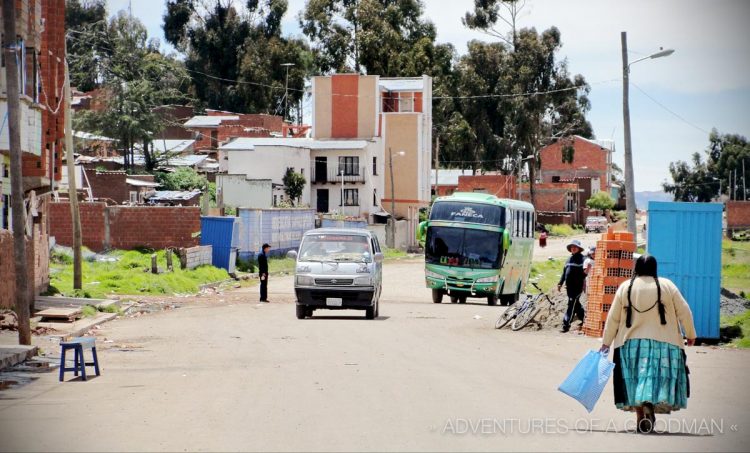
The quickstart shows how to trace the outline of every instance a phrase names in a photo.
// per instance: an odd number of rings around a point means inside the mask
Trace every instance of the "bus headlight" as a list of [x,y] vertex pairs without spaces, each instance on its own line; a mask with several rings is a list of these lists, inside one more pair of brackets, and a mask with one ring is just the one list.
[[314,280],[312,276],[306,275],[297,275],[296,280],[297,285],[306,286],[311,286],[314,284]]
[[441,275],[435,272],[428,270],[425,271],[426,277],[439,279],[443,279],[444,277]]
[[476,280],[476,283],[495,283],[498,281],[498,277],[496,274],[495,276],[480,278]]

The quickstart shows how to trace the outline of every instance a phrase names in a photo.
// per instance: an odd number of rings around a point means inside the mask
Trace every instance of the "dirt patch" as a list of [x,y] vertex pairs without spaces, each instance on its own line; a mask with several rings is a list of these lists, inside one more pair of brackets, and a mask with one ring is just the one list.
[[742,314],[750,308],[750,301],[726,289],[722,288],[721,292],[720,307],[720,314],[723,316],[728,316],[730,317]]

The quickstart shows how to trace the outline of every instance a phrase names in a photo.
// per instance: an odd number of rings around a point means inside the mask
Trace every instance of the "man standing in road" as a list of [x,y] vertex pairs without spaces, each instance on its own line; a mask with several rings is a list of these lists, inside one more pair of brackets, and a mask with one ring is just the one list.
[[568,301],[567,309],[563,319],[562,333],[569,332],[571,322],[576,315],[583,322],[585,315],[583,307],[580,302],[580,297],[583,290],[585,278],[584,265],[583,248],[579,240],[573,240],[566,246],[571,255],[566,262],[563,272],[557,287],[560,292],[564,283],[566,286]]
[[268,280],[269,276],[268,259],[267,255],[270,249],[270,244],[264,243],[262,247],[262,251],[258,258],[259,273],[260,283],[260,302],[265,303],[269,302],[267,292]]

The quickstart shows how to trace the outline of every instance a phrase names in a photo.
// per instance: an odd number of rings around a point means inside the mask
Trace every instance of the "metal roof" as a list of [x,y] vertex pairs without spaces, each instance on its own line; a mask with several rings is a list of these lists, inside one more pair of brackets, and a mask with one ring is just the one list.
[[222,121],[229,120],[239,120],[239,115],[220,115],[216,116],[196,115],[186,122],[184,124],[185,127],[216,127],[220,125]]
[[155,150],[161,152],[174,152],[179,153],[183,152],[195,144],[195,140],[181,139],[154,139],[152,143]]
[[103,136],[93,134],[83,131],[74,131],[73,135],[77,138],[85,140],[109,141],[115,141],[115,139]]
[[331,150],[364,149],[367,145],[367,140],[317,140],[306,138],[276,138],[272,137],[254,138],[241,137],[219,147],[220,150],[254,150],[256,146],[265,147],[281,147],[304,148],[315,150]]
[[192,191],[156,191],[152,194],[145,197],[150,201],[162,201],[185,200],[189,200],[196,196],[201,194],[201,190],[194,190]]
[[133,186],[142,187],[157,187],[161,184],[154,182],[146,181],[135,179],[130,178],[126,178],[126,184]]
[[390,91],[420,92],[424,90],[424,79],[420,77],[421,78],[380,78],[379,83],[380,87]]

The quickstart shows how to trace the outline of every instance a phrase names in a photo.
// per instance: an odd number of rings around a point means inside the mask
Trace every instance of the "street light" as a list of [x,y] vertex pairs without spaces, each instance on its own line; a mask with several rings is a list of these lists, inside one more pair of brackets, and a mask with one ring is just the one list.
[[286,67],[286,71],[285,92],[285,98],[284,96],[285,102],[284,119],[286,122],[288,111],[288,84],[289,68],[295,66],[295,64],[293,63],[283,63],[280,65]]
[[669,56],[675,51],[672,49],[660,50],[660,51],[629,63],[627,51],[627,33],[623,31],[621,35],[623,74],[623,115],[624,123],[625,167],[626,205],[628,231],[633,232],[634,239],[637,243],[637,230],[635,216],[636,207],[635,202],[631,139],[630,119],[629,108],[629,76],[630,66],[638,62],[648,59],[652,59]]
[[[393,154],[391,149],[389,146],[389,165],[391,188],[391,201],[390,232],[391,230],[390,239],[390,244],[387,245],[392,248],[395,248],[395,187],[393,169]],[[404,156],[406,153],[403,151],[399,151],[396,153],[397,157]]]

